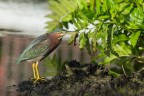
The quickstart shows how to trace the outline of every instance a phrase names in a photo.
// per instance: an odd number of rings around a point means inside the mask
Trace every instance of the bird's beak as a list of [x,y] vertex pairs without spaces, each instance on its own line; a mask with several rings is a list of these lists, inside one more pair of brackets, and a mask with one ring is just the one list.
[[62,38],[65,34],[66,33],[61,33],[60,35]]
[[73,31],[63,31],[62,33],[61,31],[60,38],[60,40],[63,36],[68,35],[74,35],[79,34],[77,32]]
[[59,39],[62,39],[65,34],[64,33],[60,33],[59,35]]

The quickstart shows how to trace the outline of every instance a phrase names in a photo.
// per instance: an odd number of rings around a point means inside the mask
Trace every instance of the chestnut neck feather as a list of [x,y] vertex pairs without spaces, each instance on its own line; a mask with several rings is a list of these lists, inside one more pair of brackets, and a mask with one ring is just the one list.
[[41,59],[40,60],[40,61],[44,59],[46,57],[52,52],[56,49],[61,42],[62,39],[58,39],[60,38],[60,35],[55,33],[51,34],[49,34],[48,37],[48,41],[50,42],[48,42],[50,46],[49,45],[49,49],[45,55],[44,53],[44,57],[43,55]]

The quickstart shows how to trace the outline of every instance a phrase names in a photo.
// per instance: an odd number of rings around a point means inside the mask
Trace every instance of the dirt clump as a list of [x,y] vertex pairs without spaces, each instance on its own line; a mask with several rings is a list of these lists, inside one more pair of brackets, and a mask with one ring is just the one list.
[[144,71],[139,71],[141,72],[134,73],[130,76],[122,75],[118,77],[117,78],[109,75],[109,70],[97,64],[81,64],[75,60],[72,60],[66,65],[65,70],[56,76],[49,80],[42,80],[38,81],[35,83],[34,84],[32,79],[20,82],[17,86],[18,88],[17,90],[19,94],[19,96],[144,96]]

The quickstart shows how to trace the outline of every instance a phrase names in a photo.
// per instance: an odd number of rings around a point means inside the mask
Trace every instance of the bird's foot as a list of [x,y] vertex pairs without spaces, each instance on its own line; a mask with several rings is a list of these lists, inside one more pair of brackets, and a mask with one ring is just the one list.
[[34,81],[35,84],[36,82],[45,80],[45,77],[40,77],[42,78],[36,78]]

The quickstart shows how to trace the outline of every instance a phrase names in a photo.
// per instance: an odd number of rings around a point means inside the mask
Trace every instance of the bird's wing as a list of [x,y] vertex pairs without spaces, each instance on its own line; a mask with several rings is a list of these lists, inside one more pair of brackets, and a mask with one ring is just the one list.
[[[36,44],[47,39],[49,38],[47,38],[49,34],[47,33],[45,34],[44,34],[36,38],[30,43],[29,44],[28,46],[32,46],[31,47]],[[28,47],[27,46],[27,48],[28,48]]]
[[48,39],[46,35],[43,35],[33,40],[23,52],[17,60],[16,63],[18,64],[22,61],[33,59],[40,56],[48,49],[49,43]]

